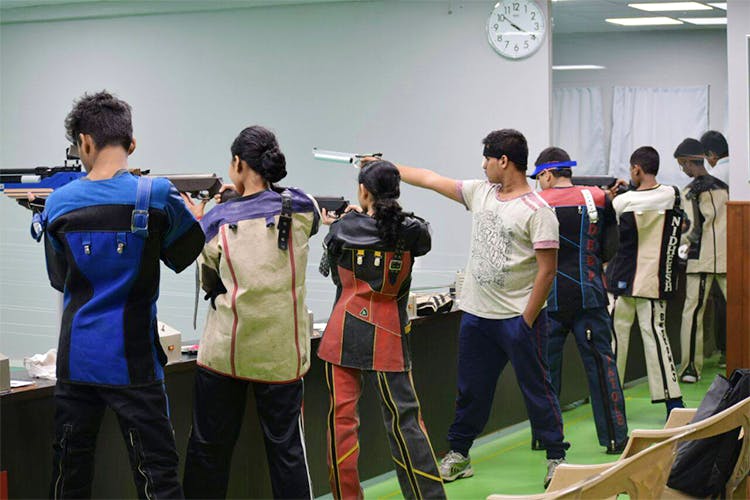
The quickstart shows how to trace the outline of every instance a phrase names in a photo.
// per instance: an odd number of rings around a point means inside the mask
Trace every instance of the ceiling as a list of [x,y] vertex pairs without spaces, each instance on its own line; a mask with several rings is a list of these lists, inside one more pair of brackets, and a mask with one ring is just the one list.
[[[113,17],[183,12],[215,11],[231,9],[270,6],[321,3],[343,1],[374,1],[370,0],[184,0],[180,1],[170,0],[0,0],[0,24],[11,24],[32,22],[90,18]],[[645,12],[628,7],[629,2],[652,2],[661,0],[552,0],[553,29],[555,33],[567,34],[597,32],[616,32],[646,30],[672,30],[725,29],[725,26],[699,26],[688,24],[673,26],[647,27],[623,27],[604,22],[605,18],[620,17],[645,17],[666,15],[672,17],[725,17],[726,12],[715,8],[710,11],[658,13]],[[385,0],[394,2],[432,1],[446,4],[450,8],[467,3],[486,2],[490,9],[495,0]],[[713,0],[697,0],[704,2]]]
[[[644,17],[665,16],[674,18],[685,17],[726,17],[726,11],[715,8],[711,10],[695,11],[660,12],[647,12],[628,7],[628,4],[633,2],[644,3],[664,2],[670,0],[556,0],[552,4],[553,29],[555,33],[619,32],[642,30],[684,30],[707,29],[726,29],[726,26],[699,26],[686,23],[681,25],[650,27],[624,27],[605,22],[606,18]],[[695,0],[701,3],[714,2],[718,0]]]

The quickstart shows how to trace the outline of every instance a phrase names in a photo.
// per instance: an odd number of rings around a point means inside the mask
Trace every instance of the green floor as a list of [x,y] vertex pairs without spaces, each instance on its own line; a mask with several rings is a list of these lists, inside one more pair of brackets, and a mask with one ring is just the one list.
[[[482,499],[492,493],[515,494],[539,493],[543,491],[543,479],[546,472],[546,461],[544,451],[530,451],[530,430],[527,422],[486,437],[477,442],[471,452],[472,462],[475,476],[446,484],[448,499]],[[597,442],[590,404],[585,404],[563,413],[565,438],[572,444],[567,457],[568,462],[584,464],[601,463],[616,460],[615,456],[605,454]],[[627,418],[630,429],[663,428],[666,414],[664,404],[651,404],[647,385],[644,381],[625,390]],[[717,357],[706,360],[702,381],[696,384],[681,384],[686,407],[697,407],[717,373],[724,372],[717,367]],[[402,498],[395,472],[367,482],[364,487],[366,498],[398,499]]]

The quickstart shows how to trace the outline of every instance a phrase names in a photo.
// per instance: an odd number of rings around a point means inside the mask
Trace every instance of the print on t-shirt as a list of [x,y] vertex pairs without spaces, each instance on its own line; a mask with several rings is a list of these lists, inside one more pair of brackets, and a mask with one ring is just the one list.
[[476,215],[476,230],[474,234],[474,241],[472,247],[472,257],[470,261],[473,265],[472,270],[473,277],[482,285],[496,285],[504,288],[508,271],[507,266],[508,258],[511,248],[511,242],[514,236],[512,229],[503,224],[500,215],[491,211],[484,211]]

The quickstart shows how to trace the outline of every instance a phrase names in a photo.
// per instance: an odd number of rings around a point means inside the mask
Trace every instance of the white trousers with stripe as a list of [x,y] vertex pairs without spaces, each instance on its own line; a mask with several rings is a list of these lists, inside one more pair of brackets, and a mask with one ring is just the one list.
[[637,316],[643,342],[647,373],[651,398],[654,403],[681,397],[677,374],[666,329],[666,301],[661,300],[631,297],[616,297],[613,313],[613,321],[615,333],[615,343],[613,347],[616,355],[618,370],[621,380],[624,380],[630,337],[631,328]]
[[681,375],[690,370],[695,375],[701,375],[703,364],[704,317],[707,303],[714,280],[718,282],[724,297],[726,299],[727,289],[726,274],[698,273],[687,274],[686,298],[683,311],[681,333],[682,358],[680,367]]

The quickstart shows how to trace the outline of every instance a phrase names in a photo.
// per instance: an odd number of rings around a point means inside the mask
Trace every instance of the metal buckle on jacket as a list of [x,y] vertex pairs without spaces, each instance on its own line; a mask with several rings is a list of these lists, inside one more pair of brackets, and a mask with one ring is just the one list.
[[131,232],[137,234],[143,233],[148,231],[148,222],[149,214],[148,210],[138,210],[136,209],[132,211],[131,222]]

